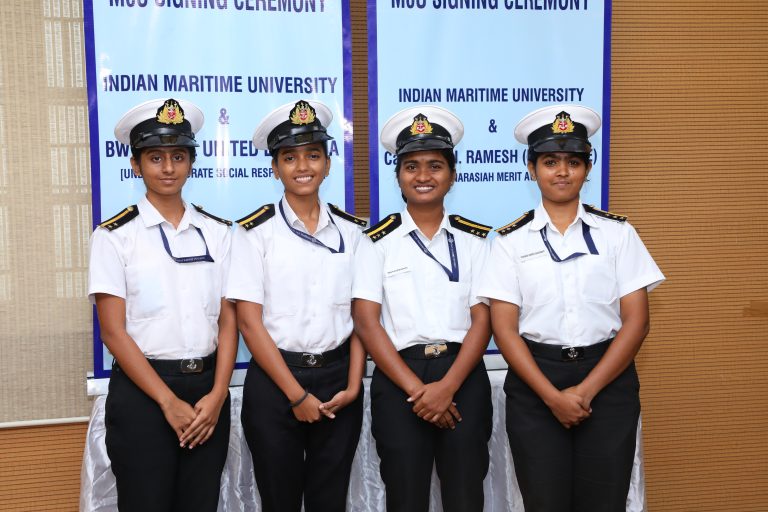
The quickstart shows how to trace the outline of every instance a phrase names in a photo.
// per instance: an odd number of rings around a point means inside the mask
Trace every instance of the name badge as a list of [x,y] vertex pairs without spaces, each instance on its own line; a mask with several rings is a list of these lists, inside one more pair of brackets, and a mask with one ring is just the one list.
[[411,271],[409,267],[407,266],[400,266],[395,268],[391,269],[385,271],[385,277],[388,277],[387,278],[402,274],[407,273]]
[[546,249],[542,249],[537,251],[527,253],[519,256],[520,263],[536,259],[543,257],[547,255]]

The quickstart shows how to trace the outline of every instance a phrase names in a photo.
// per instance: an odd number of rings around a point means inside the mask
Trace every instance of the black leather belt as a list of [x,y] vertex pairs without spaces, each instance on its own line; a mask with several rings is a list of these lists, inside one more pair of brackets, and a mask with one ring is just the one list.
[[416,345],[400,350],[399,353],[403,358],[412,359],[433,359],[449,355],[459,354],[461,343],[451,342],[440,342],[438,343],[422,344]]
[[599,357],[603,355],[614,338],[588,346],[569,346],[553,345],[534,342],[523,338],[529,349],[534,356],[542,357],[548,359],[560,361],[577,361],[582,359]]
[[336,348],[322,353],[296,352],[286,351],[281,349],[279,350],[287,365],[296,367],[317,368],[327,366],[348,356],[349,352],[349,342],[347,339],[343,344]]
[[158,374],[165,375],[176,375],[197,374],[206,371],[210,371],[214,369],[216,364],[216,351],[207,356],[199,358],[187,358],[175,360],[147,359],[149,363]]

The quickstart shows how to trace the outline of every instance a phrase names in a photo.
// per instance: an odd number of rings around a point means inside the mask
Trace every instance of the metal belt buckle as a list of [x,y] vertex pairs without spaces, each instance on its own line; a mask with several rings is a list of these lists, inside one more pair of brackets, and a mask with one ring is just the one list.
[[189,358],[187,359],[182,359],[180,363],[180,367],[181,373],[185,374],[196,373],[201,373],[203,370],[203,362],[202,358]]
[[424,346],[424,355],[429,358],[437,358],[443,353],[447,351],[447,345],[444,343],[438,343],[434,344],[428,344]]
[[323,366],[323,355],[321,354],[306,353],[302,353],[301,360],[302,364],[307,367],[319,367]]
[[581,359],[584,357],[584,347],[562,347],[561,352],[561,359],[565,361],[573,361]]

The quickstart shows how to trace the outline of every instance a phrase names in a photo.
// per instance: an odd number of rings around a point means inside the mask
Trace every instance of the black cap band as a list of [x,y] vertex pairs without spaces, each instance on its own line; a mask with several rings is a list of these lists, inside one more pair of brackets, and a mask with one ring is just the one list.
[[161,146],[177,146],[198,147],[197,143],[189,121],[185,120],[178,125],[170,125],[158,122],[154,117],[140,123],[133,128],[130,133],[130,143],[131,147],[137,148]]
[[267,137],[267,142],[270,152],[285,146],[294,146],[303,145],[316,142],[322,142],[333,139],[319,121],[316,120],[311,123],[306,125],[296,125],[289,121],[282,122],[272,130]]
[[530,150],[540,153],[545,152],[591,152],[591,146],[588,139],[588,133],[587,129],[583,124],[571,121],[572,129],[566,132],[553,132],[553,128],[552,124],[545,125],[533,131],[528,137],[528,142]]
[[[396,139],[396,152],[398,155],[409,152],[440,149],[453,149],[454,145],[450,134],[445,128],[438,124],[434,123],[429,124],[430,129],[428,133],[414,133],[413,125],[401,130]],[[419,120],[428,122],[425,116],[421,116],[424,118]]]

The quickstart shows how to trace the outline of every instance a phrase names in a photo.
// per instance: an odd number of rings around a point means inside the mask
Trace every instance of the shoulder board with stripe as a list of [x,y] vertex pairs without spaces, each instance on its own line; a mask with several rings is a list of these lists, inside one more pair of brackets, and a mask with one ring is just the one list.
[[343,210],[337,206],[332,204],[329,204],[330,211],[337,216],[361,226],[366,227],[367,225],[367,221],[361,218],[355,216]]
[[449,221],[452,226],[461,231],[466,232],[481,238],[486,238],[492,227],[474,222],[457,215],[449,215]]
[[133,205],[128,207],[113,217],[99,224],[99,226],[110,231],[114,230],[128,223],[139,215],[139,211],[137,205]]
[[394,230],[402,224],[401,214],[398,213],[387,216],[378,223],[363,232],[374,242],[379,240]]
[[497,229],[496,228],[496,232],[503,236],[508,234],[518,229],[524,225],[530,222],[534,219],[535,210],[529,210],[517,219],[510,223]]
[[274,204],[267,204],[262,206],[253,212],[236,221],[239,225],[248,230],[258,226],[275,215],[275,208]]
[[193,203],[193,207],[201,214],[218,222],[224,224],[228,226],[232,226],[232,221],[225,219],[221,218],[210,213],[205,211],[202,206],[198,206]]
[[624,222],[627,220],[627,216],[620,215],[610,212],[598,209],[592,205],[583,204],[584,208],[586,212],[605,218],[619,222]]

